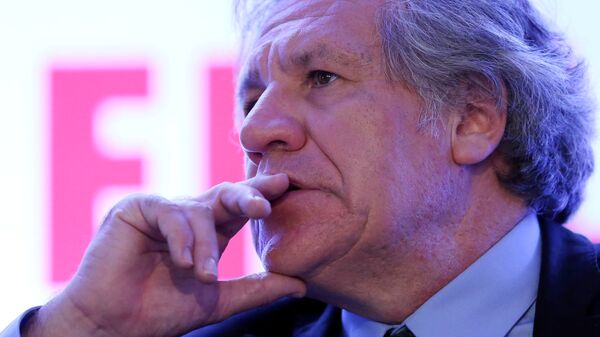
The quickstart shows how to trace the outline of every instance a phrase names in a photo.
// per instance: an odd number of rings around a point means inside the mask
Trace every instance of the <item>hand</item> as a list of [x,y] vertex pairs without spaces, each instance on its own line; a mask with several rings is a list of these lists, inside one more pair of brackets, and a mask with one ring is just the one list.
[[200,197],[176,202],[153,196],[133,196],[118,203],[110,212],[90,246],[76,275],[66,289],[38,312],[25,332],[25,336],[164,336],[178,335],[197,327],[220,321],[238,312],[269,303],[285,295],[304,296],[306,289],[302,281],[287,276],[265,273],[229,281],[217,281],[217,262],[231,237],[251,218],[265,218],[271,213],[269,200],[275,199],[285,192],[289,183],[285,174],[261,176],[236,184],[227,183],[216,186]]

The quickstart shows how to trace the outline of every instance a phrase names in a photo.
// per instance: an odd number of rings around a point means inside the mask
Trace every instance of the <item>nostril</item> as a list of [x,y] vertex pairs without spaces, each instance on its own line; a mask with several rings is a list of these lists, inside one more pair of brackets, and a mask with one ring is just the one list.
[[246,152],[246,155],[251,162],[257,165],[259,164],[262,158],[262,153],[258,152]]
[[279,140],[272,140],[268,145],[269,148],[272,149],[276,149],[281,148],[283,149],[287,147],[287,143],[285,141]]
[[301,189],[296,185],[290,183],[288,187],[287,192],[296,191]]

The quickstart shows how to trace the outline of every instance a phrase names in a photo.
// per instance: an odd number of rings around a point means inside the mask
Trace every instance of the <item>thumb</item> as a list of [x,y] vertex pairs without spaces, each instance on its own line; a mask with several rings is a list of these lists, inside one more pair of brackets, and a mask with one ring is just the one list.
[[276,273],[264,272],[243,277],[238,279],[223,281],[220,282],[218,310],[219,316],[215,319],[218,321],[225,319],[234,314],[272,303],[276,300],[285,296],[299,297],[304,297],[306,293],[306,285],[302,280]]

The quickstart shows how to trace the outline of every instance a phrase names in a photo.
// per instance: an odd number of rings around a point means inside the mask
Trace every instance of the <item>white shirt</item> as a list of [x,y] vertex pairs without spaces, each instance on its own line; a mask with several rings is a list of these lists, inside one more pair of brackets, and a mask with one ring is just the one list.
[[[533,336],[533,321],[539,278],[541,258],[541,244],[539,226],[536,215],[531,213],[521,221],[505,236],[463,272],[428,300],[404,321],[416,337],[510,337]],[[392,326],[366,319],[344,310],[342,314],[342,323],[345,337],[380,337]]]

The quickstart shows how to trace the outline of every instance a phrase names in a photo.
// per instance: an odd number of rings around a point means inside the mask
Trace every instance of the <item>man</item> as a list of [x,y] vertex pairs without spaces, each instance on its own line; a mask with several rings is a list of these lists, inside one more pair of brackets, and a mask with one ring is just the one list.
[[[385,1],[283,0],[264,2],[243,15],[244,44],[239,92],[242,109],[240,139],[245,152],[248,181],[219,185],[195,199],[173,202],[150,196],[133,196],[117,204],[107,217],[72,282],[61,294],[22,321],[22,336],[173,336],[194,330],[189,336],[532,336],[600,336],[600,275],[598,247],[560,227],[579,206],[584,185],[594,166],[590,144],[591,107],[581,62],[575,60],[561,36],[551,30],[526,0],[421,0]],[[231,281],[216,281],[216,264],[228,241],[250,218],[257,251],[268,273]],[[277,299],[288,296],[311,299]]]

